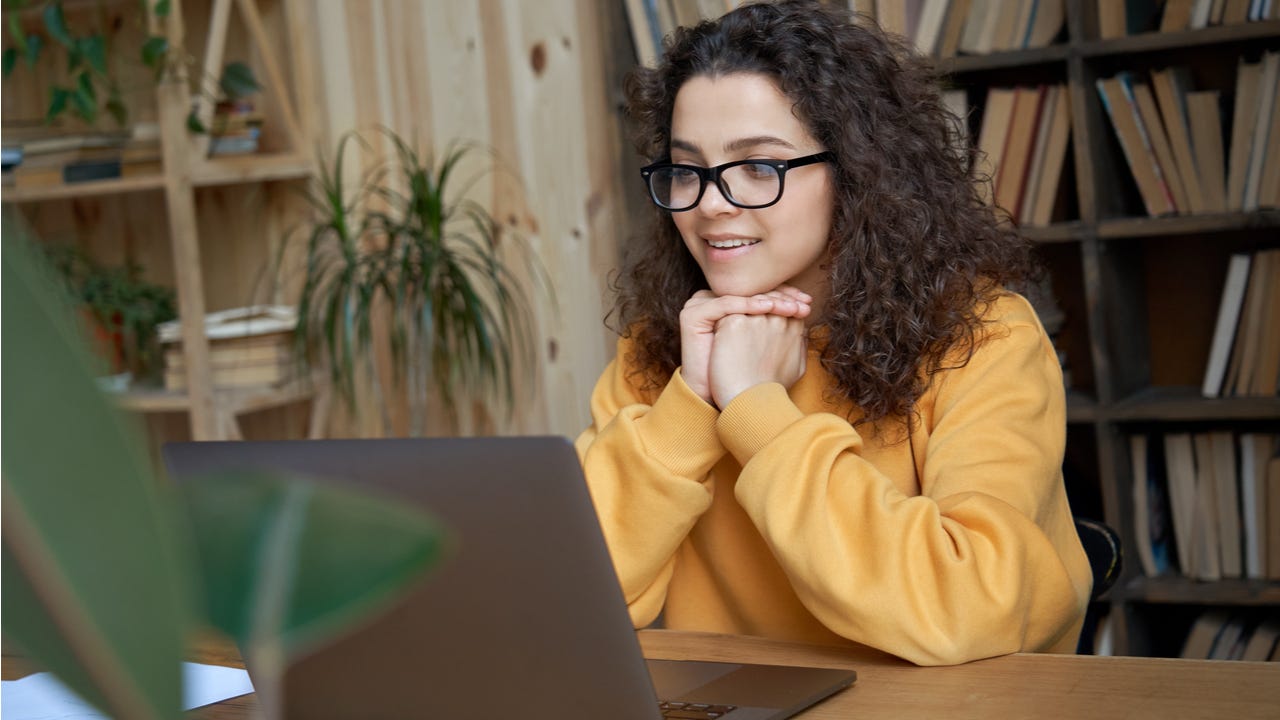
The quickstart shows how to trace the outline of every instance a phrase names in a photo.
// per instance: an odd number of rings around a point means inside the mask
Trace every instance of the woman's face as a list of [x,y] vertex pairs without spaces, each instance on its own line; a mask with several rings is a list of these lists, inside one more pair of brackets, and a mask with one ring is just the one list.
[[[671,215],[687,247],[702,270],[712,291],[718,295],[746,296],[767,292],[785,283],[798,287],[814,297],[816,310],[827,296],[827,277],[821,266],[826,254],[834,204],[830,167],[824,162],[789,169],[785,175],[783,195],[777,203],[767,208],[743,209],[728,202],[715,184],[709,182],[697,207]],[[671,162],[706,167],[738,160],[753,159],[789,160],[824,151],[792,111],[792,103],[766,75],[741,73],[712,78],[698,75],[685,82],[676,95],[672,120]]]

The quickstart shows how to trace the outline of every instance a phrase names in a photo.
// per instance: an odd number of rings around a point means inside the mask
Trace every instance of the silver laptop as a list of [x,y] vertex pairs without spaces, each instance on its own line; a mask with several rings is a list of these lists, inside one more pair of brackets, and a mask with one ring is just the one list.
[[786,718],[855,682],[856,673],[846,670],[678,661],[646,661],[642,656],[574,449],[565,438],[553,437],[476,438],[169,443],[162,450],[171,478],[197,482],[202,474],[238,469],[276,470],[364,488],[425,507],[447,528],[453,550],[399,604],[364,628],[292,664],[286,671],[284,690],[286,718],[523,718],[531,720],[571,717],[652,720],[663,717],[722,717],[732,720]]

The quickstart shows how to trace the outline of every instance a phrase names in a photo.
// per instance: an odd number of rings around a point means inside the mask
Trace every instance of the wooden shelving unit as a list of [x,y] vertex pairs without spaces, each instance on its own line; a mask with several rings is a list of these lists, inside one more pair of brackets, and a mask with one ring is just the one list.
[[[311,5],[299,0],[172,0],[167,18],[140,17],[137,4],[115,3],[106,11],[120,14],[122,26],[146,25],[150,33],[164,35],[173,51],[186,56],[203,55],[197,77],[204,78],[202,91],[192,93],[185,63],[179,63],[155,85],[155,118],[160,128],[163,170],[160,174],[49,187],[7,189],[3,200],[24,210],[51,203],[95,200],[119,203],[138,193],[159,193],[164,208],[154,208],[167,227],[167,248],[183,326],[182,338],[189,386],[186,392],[137,389],[117,395],[121,407],[143,413],[185,412],[189,417],[191,438],[202,440],[239,438],[236,415],[295,402],[312,396],[310,381],[249,391],[216,389],[212,384],[204,325],[207,303],[201,242],[201,188],[222,188],[305,179],[314,175],[315,161],[311,155],[316,131],[295,108],[311,108],[312,100],[306,80],[312,60],[308,46]],[[262,152],[251,155],[207,157],[208,137],[190,134],[186,126],[188,114],[194,106],[206,121],[212,111],[208,99],[231,44],[250,63],[263,83],[268,123],[276,127],[269,142],[264,134]],[[277,208],[269,208],[272,218],[257,218],[258,232],[263,235],[278,227]],[[305,78],[289,83],[289,67]],[[280,238],[260,237],[262,248]],[[188,36],[188,27],[201,30]]]
[[[1273,612],[1280,604],[1280,582],[1235,580],[1199,582],[1181,577],[1144,578],[1136,552],[1128,434],[1139,431],[1175,432],[1211,428],[1280,433],[1280,398],[1203,398],[1200,387],[1229,254],[1280,245],[1280,211],[1147,218],[1093,82],[1126,69],[1138,72],[1184,64],[1206,85],[1232,98],[1236,59],[1280,48],[1280,21],[1256,22],[1163,34],[1153,32],[1116,39],[1098,40],[1097,0],[1067,0],[1067,41],[1047,48],[945,60],[940,65],[955,85],[969,90],[970,105],[979,106],[988,87],[1066,81],[1072,104],[1072,157],[1078,214],[1049,228],[1026,228],[1026,235],[1038,244],[1052,276],[1074,281],[1054,284],[1063,306],[1077,310],[1067,320],[1087,341],[1066,349],[1078,383],[1068,392],[1068,488],[1074,507],[1101,507],[1108,523],[1120,531],[1126,550],[1124,577],[1093,612],[1111,615],[1118,654],[1175,654],[1193,614],[1210,605],[1247,608],[1252,612]],[[1175,350],[1167,346],[1170,336],[1180,340]]]

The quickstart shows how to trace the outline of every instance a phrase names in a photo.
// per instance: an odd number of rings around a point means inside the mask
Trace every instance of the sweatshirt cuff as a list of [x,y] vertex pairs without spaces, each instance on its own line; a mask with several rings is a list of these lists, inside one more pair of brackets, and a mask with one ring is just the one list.
[[777,383],[764,383],[753,387],[739,394],[722,411],[716,423],[719,439],[744,467],[750,459],[791,425],[805,417],[804,413],[792,402],[783,386]]
[[716,433],[715,423],[718,411],[688,387],[678,368],[647,414],[640,434],[648,454],[678,475],[689,477],[701,477],[724,454],[725,449]]

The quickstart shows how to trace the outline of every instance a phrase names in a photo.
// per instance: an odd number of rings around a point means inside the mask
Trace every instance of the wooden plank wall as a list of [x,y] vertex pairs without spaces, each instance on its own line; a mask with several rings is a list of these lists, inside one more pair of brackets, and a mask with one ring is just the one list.
[[[604,327],[607,273],[614,267],[627,215],[619,164],[625,152],[610,95],[607,56],[618,32],[610,10],[591,0],[546,0],[534,3],[505,0],[314,0],[316,74],[321,91],[318,110],[325,147],[332,148],[343,132],[358,130],[385,154],[386,145],[371,130],[381,124],[439,150],[454,141],[474,141],[494,149],[501,169],[476,190],[475,198],[488,205],[497,219],[526,235],[554,286],[554,303],[546,294],[534,295],[538,362],[527,376],[536,392],[511,418],[478,416],[476,427],[459,427],[456,432],[553,433],[573,436],[588,424],[588,397],[595,380],[613,353],[613,336]],[[404,432],[406,411],[404,398],[395,396],[391,434]],[[451,434],[436,416],[427,434]],[[367,412],[359,431],[368,434],[372,419]],[[366,168],[380,160],[370,155],[361,161]],[[338,435],[353,429],[335,427]]]

